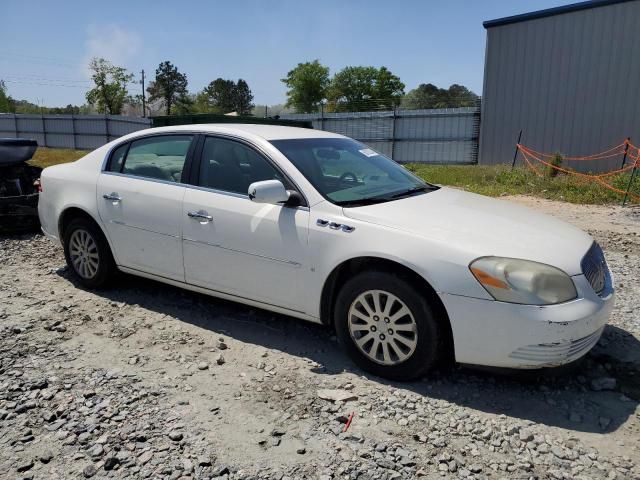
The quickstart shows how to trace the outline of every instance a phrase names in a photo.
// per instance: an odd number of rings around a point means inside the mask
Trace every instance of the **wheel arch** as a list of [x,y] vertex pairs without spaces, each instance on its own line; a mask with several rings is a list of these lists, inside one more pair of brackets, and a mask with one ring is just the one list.
[[117,258],[109,237],[99,221],[85,209],[74,205],[75,206],[69,206],[64,209],[59,216],[58,221],[58,230],[60,241],[63,242],[64,236],[64,231],[67,225],[75,218],[85,218],[91,221],[102,233],[105,239],[113,257],[117,264]]
[[340,288],[349,277],[364,271],[373,270],[393,273],[401,276],[417,287],[417,291],[424,293],[427,297],[430,305],[435,309],[436,318],[440,323],[445,334],[445,350],[450,358],[445,360],[454,360],[454,347],[453,334],[448,314],[444,305],[433,286],[421,275],[411,268],[396,261],[382,257],[368,256],[362,256],[345,260],[334,268],[326,279],[322,289],[320,305],[320,318],[323,324],[333,327],[335,301]]

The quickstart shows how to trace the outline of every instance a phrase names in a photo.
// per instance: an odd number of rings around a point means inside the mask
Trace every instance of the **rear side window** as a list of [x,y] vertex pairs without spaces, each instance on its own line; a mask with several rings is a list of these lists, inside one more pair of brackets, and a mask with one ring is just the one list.
[[158,179],[167,181],[180,182],[187,154],[193,138],[191,135],[172,135],[168,136],[157,136],[133,141],[125,158],[122,173],[135,176]]
[[121,172],[124,160],[129,144],[127,143],[114,150],[114,152],[112,153],[108,171],[115,172]]

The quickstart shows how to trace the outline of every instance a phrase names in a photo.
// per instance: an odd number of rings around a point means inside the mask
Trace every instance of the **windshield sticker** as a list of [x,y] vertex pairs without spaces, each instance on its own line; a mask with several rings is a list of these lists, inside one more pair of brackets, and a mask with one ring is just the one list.
[[367,148],[365,149],[363,149],[359,150],[359,152],[368,157],[378,156],[379,154],[371,149]]

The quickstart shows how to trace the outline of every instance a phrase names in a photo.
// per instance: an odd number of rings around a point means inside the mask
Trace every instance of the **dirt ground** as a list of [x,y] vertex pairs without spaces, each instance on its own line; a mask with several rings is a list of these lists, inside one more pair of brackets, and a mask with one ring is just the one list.
[[[123,274],[116,288],[95,293],[78,288],[68,275],[61,250],[38,234],[0,238],[0,478],[174,478],[293,479],[496,478],[615,479],[640,478],[640,210],[609,206],[583,206],[526,197],[504,198],[559,217],[589,231],[604,247],[618,290],[616,308],[599,344],[586,358],[569,368],[537,373],[492,372],[460,366],[438,372],[418,382],[402,384],[371,377],[353,366],[340,350],[331,331],[315,325]],[[353,412],[352,424],[344,433],[345,422]],[[342,402],[322,398],[342,394]]]

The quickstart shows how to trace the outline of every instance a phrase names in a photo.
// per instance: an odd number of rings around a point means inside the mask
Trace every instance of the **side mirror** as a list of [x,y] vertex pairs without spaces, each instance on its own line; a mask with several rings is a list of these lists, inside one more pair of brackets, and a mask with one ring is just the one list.
[[286,203],[289,199],[290,195],[285,188],[281,181],[277,180],[264,180],[266,181],[253,182],[248,189],[248,195],[250,200],[257,203],[279,204]]

